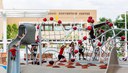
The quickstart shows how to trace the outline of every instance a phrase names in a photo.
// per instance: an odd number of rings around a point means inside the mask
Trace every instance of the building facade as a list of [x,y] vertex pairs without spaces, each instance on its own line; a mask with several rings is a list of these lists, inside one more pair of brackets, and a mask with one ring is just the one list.
[[[88,17],[88,16],[92,16],[96,22],[97,14],[96,10],[51,10],[47,13],[49,14],[45,17],[47,18],[51,17],[51,16],[55,18],[55,20],[62,20],[64,22],[82,22],[80,21],[85,22],[86,22],[86,21]],[[18,24],[20,22],[24,22],[22,21],[28,22],[26,21],[31,22],[42,21],[42,18],[7,18],[7,23],[10,24],[15,24],[13,23]]]
[[[86,22],[88,17],[91,16],[94,18],[94,19],[96,23],[97,14],[96,10],[49,10],[48,15],[46,17],[48,20],[51,16],[52,18],[53,16],[55,21],[60,20],[62,21],[62,24],[64,24],[68,26],[69,26],[74,23],[81,24],[81,22],[82,22],[86,23],[82,26],[86,27],[87,26]],[[14,24],[20,25],[18,24],[21,22],[42,22],[43,20],[42,19],[44,18],[16,18],[8,17],[7,20],[7,24],[11,24],[9,25]],[[2,39],[3,29],[0,29],[1,32],[0,39]],[[0,26],[2,27],[2,22]],[[48,26],[45,27],[48,28]],[[49,28],[51,28],[50,26]]]

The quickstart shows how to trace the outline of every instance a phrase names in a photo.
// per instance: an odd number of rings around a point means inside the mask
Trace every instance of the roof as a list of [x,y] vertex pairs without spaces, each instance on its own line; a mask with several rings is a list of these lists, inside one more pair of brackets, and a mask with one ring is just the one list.
[[37,9],[33,10],[15,10],[5,9],[3,10],[4,9],[0,10],[0,15],[1,17],[4,13],[6,16],[7,17],[41,17],[41,18],[46,16],[47,15],[48,15],[49,10],[35,10]]

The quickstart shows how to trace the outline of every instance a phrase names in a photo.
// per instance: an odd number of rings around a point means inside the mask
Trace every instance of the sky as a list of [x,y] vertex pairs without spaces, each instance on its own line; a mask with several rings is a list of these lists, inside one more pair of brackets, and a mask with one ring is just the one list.
[[77,10],[81,9],[84,10],[82,9],[87,10],[97,10],[97,20],[101,17],[112,18],[110,19],[114,20],[116,19],[118,15],[125,13],[127,10],[128,12],[128,0],[3,0],[4,8],[7,9],[79,9]]

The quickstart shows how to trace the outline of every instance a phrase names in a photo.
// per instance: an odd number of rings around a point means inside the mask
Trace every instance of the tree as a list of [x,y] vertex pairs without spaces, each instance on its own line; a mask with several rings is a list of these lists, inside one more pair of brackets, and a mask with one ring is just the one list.
[[[125,14],[121,14],[121,16],[123,20],[120,20],[118,15],[117,17],[114,23],[115,23],[115,25],[119,28],[125,28]],[[117,36],[124,36],[125,35],[124,31]],[[126,15],[127,19],[128,20],[128,15]],[[128,21],[127,22],[127,28],[128,26]],[[119,32],[118,30],[117,32]],[[128,36],[128,34],[126,35]],[[128,38],[128,37],[127,37],[127,38]]]
[[[100,19],[99,17],[99,22],[98,23],[106,22],[106,20],[110,21],[111,22],[113,21],[109,18],[101,17]],[[104,30],[109,30],[111,28],[109,26],[105,25],[106,26],[102,26],[96,29],[97,32],[99,29],[100,28]],[[106,35],[106,40],[109,36],[110,38],[113,34],[113,32],[107,32]],[[100,35],[99,33],[98,35]]]
[[11,39],[11,34],[12,30],[11,25],[7,25],[7,39]]
[[10,25],[9,23],[7,26],[7,39],[11,39],[15,38],[18,32],[18,29],[16,24]]
[[18,32],[18,28],[16,24],[13,24],[12,27],[12,38],[15,38],[17,36]]
[[[123,20],[120,20],[118,15],[117,17],[114,23],[115,23],[115,25],[119,28],[125,28],[125,14],[121,14],[121,16]],[[128,15],[126,15],[127,19],[128,20]],[[128,21],[127,22],[127,28],[128,26]]]
[[99,17],[99,22],[97,23],[106,22],[106,20],[110,21],[111,22],[113,21],[109,18],[101,17],[100,19]]

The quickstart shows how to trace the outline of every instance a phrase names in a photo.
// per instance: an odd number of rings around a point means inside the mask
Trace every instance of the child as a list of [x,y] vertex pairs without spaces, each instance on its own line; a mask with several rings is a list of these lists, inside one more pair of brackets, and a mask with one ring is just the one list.
[[75,54],[74,51],[75,49],[74,42],[71,42],[70,46],[69,44],[69,60],[71,60],[71,54],[74,58]]
[[84,49],[85,51],[83,44],[79,44],[79,60],[81,60],[80,56],[81,57],[82,54],[83,60],[85,60],[84,55]]
[[64,49],[67,47],[64,45],[62,45],[60,49],[60,51],[58,57],[58,61],[60,61],[60,60],[65,58],[65,56],[63,56]]
[[35,59],[36,58],[37,50],[37,46],[36,45],[32,45],[31,50],[31,59]]
[[16,56],[16,50],[17,52],[16,47],[18,46],[14,45],[13,45],[11,49],[8,51],[11,52],[11,60],[15,60]]

